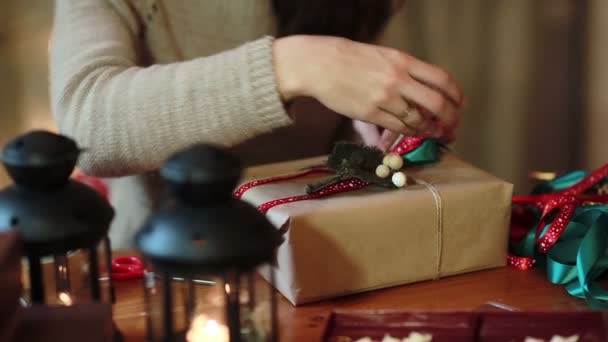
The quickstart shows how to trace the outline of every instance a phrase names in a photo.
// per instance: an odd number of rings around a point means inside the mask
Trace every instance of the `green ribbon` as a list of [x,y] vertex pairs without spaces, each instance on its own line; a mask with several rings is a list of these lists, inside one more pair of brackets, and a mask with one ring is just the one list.
[[[515,254],[525,257],[533,257],[536,261],[537,265],[546,269],[547,278],[554,284],[564,285],[568,293],[573,296],[584,299],[592,309],[603,310],[608,309],[608,292],[597,281],[608,269],[608,204],[582,206],[577,208],[571,220],[557,242],[545,255],[538,253],[535,247],[536,241],[536,227],[532,227],[523,239],[511,249]],[[554,180],[536,188],[537,194],[548,193],[565,189],[577,183],[588,174],[579,170]],[[546,232],[551,224],[546,224],[541,232],[540,237]]]
[[547,255],[547,276],[552,283],[565,285],[568,293],[574,296],[585,299],[591,308],[603,310],[608,308],[608,292],[596,281],[608,268],[608,256],[606,255],[608,243],[608,205],[592,206],[579,208],[575,214],[575,216],[560,239],[549,251]]
[[[513,248],[513,252],[520,256],[527,257],[534,257],[538,266],[545,268],[549,281],[555,284],[564,285],[570,295],[580,298],[585,299],[591,308],[603,310],[608,309],[608,292],[599,285],[596,280],[608,270],[608,205],[591,205],[577,208],[573,217],[556,244],[550,249],[546,256],[536,252],[535,246],[536,230],[532,228],[518,245]],[[548,223],[541,233],[541,237],[549,227]]]
[[425,139],[418,148],[403,155],[406,165],[421,165],[433,163],[439,161],[439,149],[441,144],[435,139]]
[[578,183],[589,175],[587,171],[577,171],[571,172],[565,175],[550,181],[538,185],[533,189],[532,193],[533,195],[540,194],[544,194],[551,193],[559,191],[564,190]]

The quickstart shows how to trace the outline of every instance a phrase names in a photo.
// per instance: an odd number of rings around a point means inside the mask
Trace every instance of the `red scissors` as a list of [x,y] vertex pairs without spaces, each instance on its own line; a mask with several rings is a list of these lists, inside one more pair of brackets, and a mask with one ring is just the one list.
[[131,256],[124,257],[119,257],[114,259],[112,263],[111,270],[111,276],[113,280],[124,280],[139,279],[144,276],[145,266],[143,261],[139,258]]

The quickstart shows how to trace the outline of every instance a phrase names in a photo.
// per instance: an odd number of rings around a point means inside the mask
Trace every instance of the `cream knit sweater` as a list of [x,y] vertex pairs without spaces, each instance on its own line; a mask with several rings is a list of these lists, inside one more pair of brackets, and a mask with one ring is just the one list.
[[60,131],[76,139],[80,146],[87,148],[78,165],[85,173],[111,178],[112,203],[118,212],[110,233],[115,247],[130,246],[132,236],[155,205],[161,186],[156,172],[169,155],[194,143],[206,142],[229,147],[249,165],[327,153],[340,132],[345,120],[309,99],[296,102],[288,113],[280,100],[273,72],[272,45],[275,25],[269,0],[56,0],[56,12],[51,52],[50,85],[53,111]]

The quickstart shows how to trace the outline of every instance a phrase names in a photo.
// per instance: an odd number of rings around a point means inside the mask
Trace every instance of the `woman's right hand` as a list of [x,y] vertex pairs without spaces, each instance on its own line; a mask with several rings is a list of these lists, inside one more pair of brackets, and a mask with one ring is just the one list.
[[[341,38],[320,36],[291,36],[275,40],[274,48],[274,60],[279,90],[285,102],[300,96],[314,97],[331,110],[354,119],[374,124],[394,132],[409,135],[420,133],[426,133],[438,138],[452,136],[460,121],[460,110],[465,100],[460,88],[448,73],[439,67],[428,64],[398,50],[367,44],[360,43]],[[411,110],[416,106],[421,110]]]

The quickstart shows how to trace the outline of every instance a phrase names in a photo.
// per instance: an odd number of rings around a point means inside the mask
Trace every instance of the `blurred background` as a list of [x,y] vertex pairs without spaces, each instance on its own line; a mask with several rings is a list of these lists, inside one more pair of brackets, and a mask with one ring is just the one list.
[[[567,171],[573,169],[590,169],[608,162],[608,102],[608,25],[608,0],[407,0],[405,16],[397,18],[386,34],[403,42],[402,48],[419,57],[443,66],[452,72],[464,87],[469,100],[455,150],[463,158],[515,184],[518,192],[528,191],[530,184],[527,174],[533,170]],[[0,145],[17,134],[33,128],[54,129],[48,95],[47,49],[51,31],[54,5],[52,0],[0,0]],[[4,171],[0,171],[0,187],[7,183]]]

